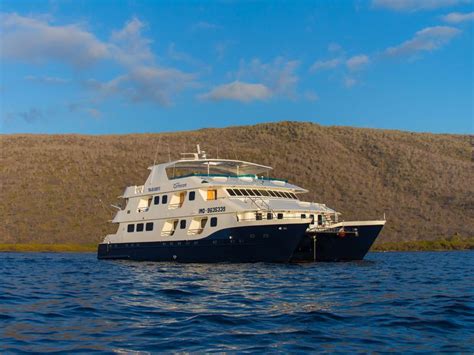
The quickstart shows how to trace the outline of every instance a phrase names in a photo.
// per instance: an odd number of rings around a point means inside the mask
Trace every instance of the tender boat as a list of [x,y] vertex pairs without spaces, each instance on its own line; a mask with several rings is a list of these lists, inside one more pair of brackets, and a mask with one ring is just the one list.
[[106,236],[98,248],[98,259],[119,259],[157,261],[195,262],[290,262],[362,260],[382,229],[385,221],[367,221],[339,222],[339,213],[323,204],[301,201],[298,196],[309,191],[280,179],[268,177],[271,167],[244,161],[224,159],[210,159],[197,145],[197,153],[184,153],[181,160],[150,166],[151,173],[143,186],[128,186],[122,196],[126,207],[120,208],[112,222],[118,225],[117,233]]

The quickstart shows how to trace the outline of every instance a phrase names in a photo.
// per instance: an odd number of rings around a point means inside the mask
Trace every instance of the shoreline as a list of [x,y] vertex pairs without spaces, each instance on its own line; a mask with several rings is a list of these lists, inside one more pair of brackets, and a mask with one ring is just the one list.
[[[431,241],[418,241],[396,242],[388,242],[375,245],[370,249],[370,252],[398,252],[411,251],[415,252],[426,251],[459,251],[474,250],[474,237],[468,237],[452,236],[454,237],[440,239]],[[97,252],[97,244],[70,244],[66,243],[56,244],[24,243],[0,243],[0,252],[65,252],[74,253]]]

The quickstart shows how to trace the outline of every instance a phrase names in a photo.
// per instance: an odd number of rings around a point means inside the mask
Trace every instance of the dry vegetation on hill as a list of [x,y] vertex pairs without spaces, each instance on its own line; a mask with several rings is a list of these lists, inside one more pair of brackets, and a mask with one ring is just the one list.
[[190,151],[197,142],[213,157],[219,149],[219,157],[243,159],[273,166],[274,176],[284,178],[311,191],[304,199],[322,202],[342,212],[345,220],[381,218],[385,212],[388,222],[380,237],[381,242],[425,240],[454,235],[472,236],[474,229],[474,197],[473,168],[469,136],[424,134],[395,131],[338,127],[325,127],[310,123],[283,122],[221,129],[202,129],[198,131],[160,134],[94,136],[72,135],[1,135],[1,162],[0,243],[97,243],[106,234],[116,229],[106,221],[112,218],[114,210],[106,206],[115,203],[127,185],[142,185],[148,175],[147,167],[152,164],[158,144],[157,162],[168,161],[168,144],[173,159],[185,150]]

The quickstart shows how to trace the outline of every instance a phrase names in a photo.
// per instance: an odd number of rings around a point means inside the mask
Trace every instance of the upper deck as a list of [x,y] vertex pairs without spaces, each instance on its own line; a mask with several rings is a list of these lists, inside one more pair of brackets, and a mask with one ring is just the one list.
[[303,193],[308,191],[291,183],[283,179],[270,177],[270,172],[272,167],[240,160],[207,158],[205,152],[201,152],[198,146],[198,153],[190,153],[185,155],[182,159],[166,163],[154,165],[149,167],[151,171],[147,180],[143,186],[129,186],[125,191],[123,197],[127,197],[150,194],[159,192],[160,193],[188,189],[202,188],[204,183],[208,186],[241,187],[267,188],[278,189],[289,189],[296,193]]

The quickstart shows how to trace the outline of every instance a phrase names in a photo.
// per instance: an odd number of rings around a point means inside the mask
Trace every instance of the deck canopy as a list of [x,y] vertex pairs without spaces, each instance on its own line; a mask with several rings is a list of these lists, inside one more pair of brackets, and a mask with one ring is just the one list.
[[210,175],[215,176],[239,176],[250,175],[255,176],[267,174],[273,168],[266,166],[238,160],[214,159],[195,159],[193,160],[180,160],[169,163],[166,167],[166,173],[170,179],[193,175],[202,176]]

